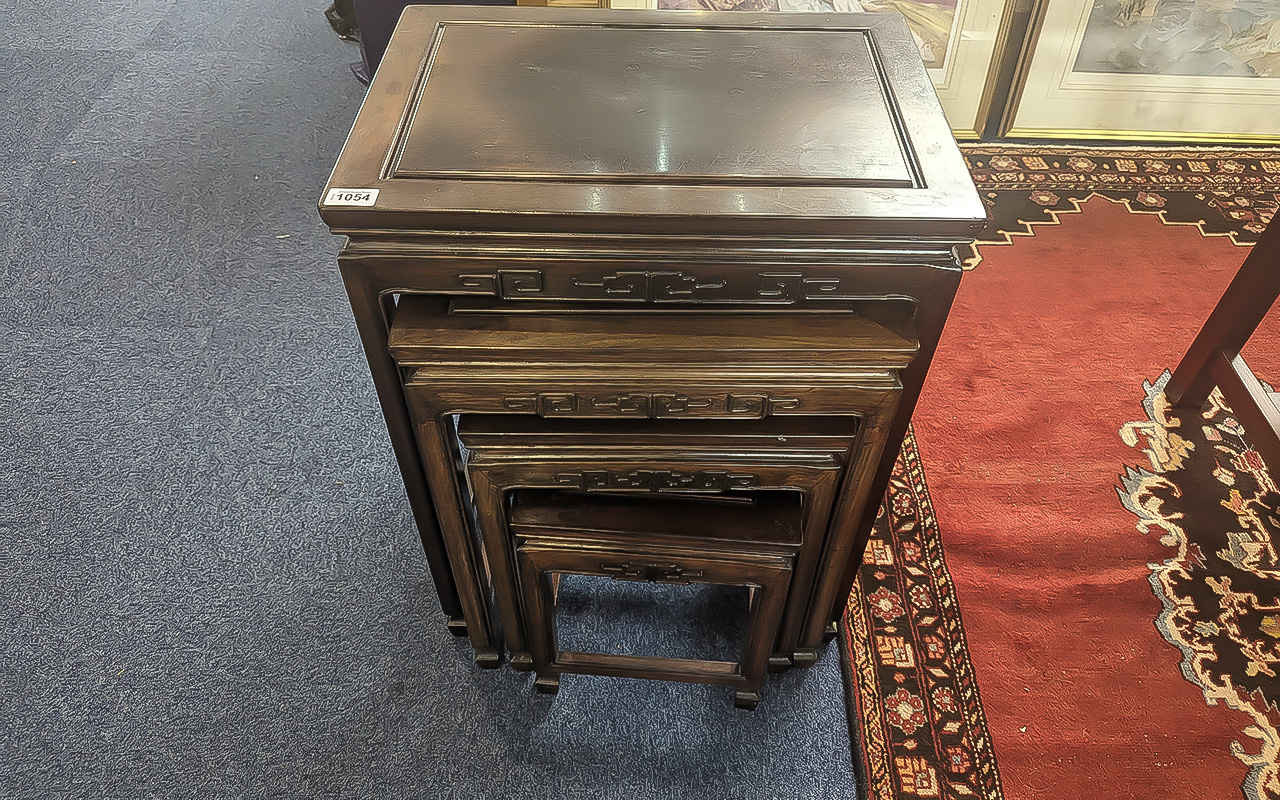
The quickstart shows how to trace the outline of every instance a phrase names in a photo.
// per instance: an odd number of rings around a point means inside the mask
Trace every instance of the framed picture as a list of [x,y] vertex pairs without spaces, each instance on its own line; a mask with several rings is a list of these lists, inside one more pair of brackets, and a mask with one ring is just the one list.
[[902,13],[913,34],[954,134],[959,139],[977,139],[982,136],[991,107],[994,85],[1015,0],[850,0],[613,0],[612,8],[645,7],[675,10],[723,10],[803,12],[857,11]]
[[993,90],[1014,3],[1010,0],[862,0],[864,11],[902,12],[915,38],[953,132],[958,139],[977,139],[981,137],[991,108]]
[[1134,139],[1280,142],[1280,0],[1041,0],[1001,133],[1007,136],[1032,138]]

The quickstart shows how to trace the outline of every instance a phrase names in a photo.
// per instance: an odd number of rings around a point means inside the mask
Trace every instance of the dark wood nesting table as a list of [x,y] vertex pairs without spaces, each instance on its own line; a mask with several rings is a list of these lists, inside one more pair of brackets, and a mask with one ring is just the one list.
[[[831,508],[804,520],[769,662],[810,663],[829,625],[841,612],[961,275],[952,248],[971,239],[986,217],[905,24],[897,15],[686,13],[413,6],[401,20],[320,203],[321,216],[345,241],[339,263],[443,610],[453,631],[468,634],[481,664],[500,663],[504,632],[516,666],[534,666],[525,638],[533,585],[522,581],[517,553],[525,539],[512,533],[501,500],[477,504],[472,480],[488,480],[494,458],[516,464],[489,492],[556,483],[554,470],[533,466],[522,476],[520,450],[560,441],[582,473],[680,472],[709,495],[735,491],[707,477],[755,464],[757,490],[773,481]],[[778,423],[840,450],[834,479],[786,478],[787,448],[762,448],[746,440]],[[626,432],[642,420],[667,447],[648,455]],[[644,480],[611,488],[659,496],[690,486]],[[458,437],[469,431],[490,449],[472,461]],[[743,450],[707,447],[742,434]],[[617,460],[604,457],[607,442],[624,442]],[[544,514],[525,494],[524,516]]]

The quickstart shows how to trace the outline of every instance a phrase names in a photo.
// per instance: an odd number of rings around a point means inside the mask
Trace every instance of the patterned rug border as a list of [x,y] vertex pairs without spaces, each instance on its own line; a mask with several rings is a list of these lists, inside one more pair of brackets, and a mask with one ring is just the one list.
[[1034,236],[1037,225],[1061,225],[1060,215],[1080,213],[1082,204],[1097,196],[1122,205],[1131,213],[1155,215],[1163,224],[1193,226],[1205,237],[1227,237],[1238,246],[1252,246],[1258,234],[1280,207],[1280,148],[1250,147],[1126,147],[966,144],[960,147],[991,218],[973,246],[960,251],[966,270],[979,266],[983,246],[1009,246],[1019,237]]
[[1233,145],[1227,144],[1207,145],[1176,145],[1154,146],[1139,144],[1062,144],[1011,142],[959,142],[962,151],[984,151],[999,153],[1011,151],[1026,152],[1060,151],[1065,152],[1085,152],[1103,155],[1114,152],[1162,154],[1162,157],[1172,157],[1176,154],[1201,155],[1208,153],[1225,153],[1248,154],[1258,158],[1269,156],[1280,157],[1280,145]]
[[[1205,230],[1205,222],[1182,222],[1168,218],[1166,212],[1133,207],[1131,199],[1125,198],[1114,198],[1098,191],[1089,191],[1085,196],[1064,198],[1071,207],[1063,209],[1044,209],[1050,219],[1040,220],[1017,220],[1018,225],[1023,226],[1023,230],[998,230],[993,233],[997,238],[979,239],[974,242],[974,257],[964,259],[965,270],[974,269],[982,260],[979,246],[1005,246],[1014,244],[1017,237],[1034,237],[1038,227],[1049,227],[1062,225],[1061,216],[1083,213],[1083,204],[1094,198],[1100,198],[1113,204],[1124,206],[1130,214],[1156,216],[1165,226],[1181,226],[1194,227],[1204,238],[1227,237],[1236,245],[1242,247],[1252,247],[1253,242],[1240,241],[1238,232],[1214,232]],[[984,230],[984,235],[992,236]]]
[[[873,800],[897,800],[904,797],[970,797],[985,800],[1002,800],[1003,796],[995,755],[970,657],[954,585],[946,561],[914,433],[910,431],[900,453],[859,580],[847,607],[840,643],[850,671],[846,698],[860,723],[853,738],[861,756],[867,797]],[[896,622],[906,616],[909,630],[902,632]]]

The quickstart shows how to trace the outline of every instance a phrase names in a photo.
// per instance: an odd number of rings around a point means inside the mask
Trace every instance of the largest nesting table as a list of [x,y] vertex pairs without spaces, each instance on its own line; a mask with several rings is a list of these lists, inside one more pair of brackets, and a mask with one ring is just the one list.
[[[332,231],[347,237],[338,260],[442,609],[453,632],[469,636],[480,664],[498,664],[502,650],[478,537],[461,530],[474,522],[454,438],[457,413],[614,418],[700,417],[757,420],[774,415],[853,415],[861,419],[832,517],[843,522],[820,543],[822,600],[804,606],[809,628],[838,620],[959,281],[954,246],[971,241],[986,216],[906,26],[898,15],[716,13],[410,6],[402,17],[324,193],[319,212]],[[581,355],[551,365],[524,345],[542,317],[559,343],[580,335],[574,352],[609,351],[611,401],[573,390]],[[436,387],[478,364],[513,384],[473,408],[423,401]],[[695,375],[702,369],[736,371],[748,393],[706,399]],[[805,349],[814,318],[822,329],[840,330],[840,320],[866,320],[844,348]],[[723,348],[701,362],[669,356],[686,327]],[[484,333],[467,341],[494,341],[456,364],[436,330]],[[634,346],[637,319],[662,319],[661,352]],[[754,349],[763,332],[792,343],[770,362]],[[821,386],[809,408],[796,387]],[[598,365],[582,379],[596,389],[604,379]],[[610,347],[614,329],[630,337],[628,347]],[[671,382],[682,374],[691,375],[689,392]],[[537,382],[550,373],[557,383],[541,392]]]

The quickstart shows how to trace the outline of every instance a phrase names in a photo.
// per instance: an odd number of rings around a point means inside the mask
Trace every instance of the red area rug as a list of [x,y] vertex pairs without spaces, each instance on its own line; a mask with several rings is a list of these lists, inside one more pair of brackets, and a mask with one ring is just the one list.
[[[1280,798],[1275,672],[1280,668],[1280,566],[1276,559],[1276,489],[1219,403],[1205,418],[1182,422],[1164,415],[1158,378],[1176,363],[1241,262],[1248,243],[1280,200],[1280,162],[1269,151],[973,148],[965,152],[994,216],[966,275],[904,450],[841,639],[870,798]],[[1280,376],[1280,328],[1273,315],[1246,353],[1261,376]]]

